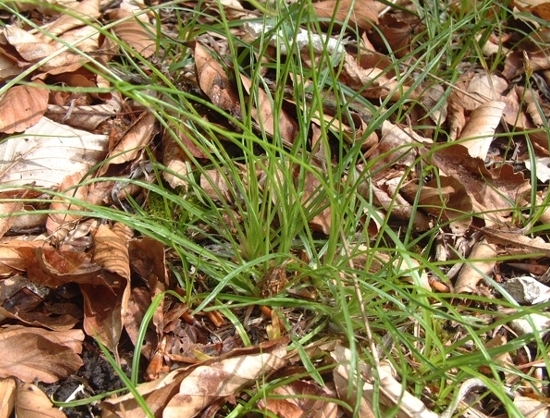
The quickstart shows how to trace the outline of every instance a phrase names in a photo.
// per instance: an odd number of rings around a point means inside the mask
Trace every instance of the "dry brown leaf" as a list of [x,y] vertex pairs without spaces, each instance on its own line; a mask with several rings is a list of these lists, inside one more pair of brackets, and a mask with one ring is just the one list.
[[204,47],[197,43],[195,49],[195,63],[197,71],[197,75],[200,87],[205,94],[209,97],[213,104],[223,110],[227,111],[231,114],[236,116],[240,115],[240,106],[238,96],[232,84],[223,70],[221,66],[210,54]]
[[[309,222],[310,227],[314,230],[322,232],[327,235],[331,232],[331,215],[332,211],[327,199],[326,195],[323,191],[323,186],[320,181],[318,176],[309,171],[307,171],[305,175],[303,192],[301,196],[302,203],[307,212],[313,211],[317,212]],[[316,209],[324,206],[327,206],[320,211]],[[300,180],[296,180],[297,183]]]
[[145,58],[151,57],[156,51],[156,31],[155,27],[142,21],[138,21],[138,18],[127,20],[126,18],[132,15],[131,13],[122,9],[117,9],[110,13],[109,18],[113,20],[126,19],[117,23],[113,28],[115,35],[132,47]]
[[49,34],[56,36],[62,35],[71,30],[87,24],[86,20],[100,18],[100,12],[99,7],[100,3],[99,0],[85,0],[80,3],[76,3],[77,7],[68,7],[70,10],[70,14],[61,14],[59,18],[41,28],[45,31],[36,36],[46,42],[51,42],[52,38]]
[[192,157],[202,159],[208,158],[207,154],[197,146],[185,131],[184,127],[180,126],[171,125],[171,130],[178,135],[177,141],[166,131],[162,138],[163,154],[163,162],[167,169],[162,174],[164,179],[169,183],[172,188],[181,187],[187,188],[189,185],[188,179],[190,174]]
[[[147,287],[136,287],[132,289],[124,319],[124,326],[127,333],[133,343],[137,343],[137,338],[145,313],[150,306],[152,301],[155,296],[165,289],[166,278],[167,276],[164,249],[162,244],[158,241],[147,237],[131,240],[129,248],[130,261],[132,259],[132,271],[137,274],[147,283]],[[147,332],[145,339],[145,343],[140,350],[146,358],[150,358],[157,346],[163,331],[163,310],[164,304],[162,301],[155,312],[153,319],[153,323],[156,328],[157,333]]]
[[523,203],[524,196],[530,191],[529,181],[524,178],[522,173],[515,173],[511,165],[504,165],[498,169],[491,171],[486,169],[483,160],[471,157],[467,149],[458,143],[447,147],[441,147],[432,154],[431,162],[440,169],[443,174],[457,179],[465,188],[469,196],[473,198],[476,211],[481,213],[485,218],[486,222],[502,222],[505,216],[509,214],[512,208]]
[[12,412],[14,408],[15,404],[16,394],[16,381],[12,378],[7,378],[5,379],[0,379],[0,417],[5,418],[12,416]]
[[[421,187],[420,194],[418,201],[419,206],[422,210],[431,214],[440,219],[444,222],[449,220],[449,225],[454,234],[461,236],[468,229],[472,219],[473,207],[472,200],[461,183],[456,179],[452,177],[441,176],[425,184]],[[407,199],[411,204],[416,198],[419,186],[416,182],[411,181],[403,185],[400,191]]]
[[21,246],[16,249],[25,262],[25,267],[29,279],[38,285],[54,288],[71,282],[82,283],[93,281],[96,275],[99,271],[100,267],[91,262],[91,258],[90,254],[74,251],[64,251],[42,246],[33,247],[29,246]]
[[12,191],[4,192],[0,193],[0,200],[9,199],[14,199],[14,201],[8,201],[4,203],[0,203],[0,238],[2,238],[10,229],[14,223],[16,218],[12,214],[19,211],[23,208],[23,201],[16,199],[21,199],[25,197],[28,191],[22,190]]
[[[8,133],[21,132],[34,125],[40,120],[46,111],[48,102],[49,92],[40,81],[37,86],[15,86],[11,88],[4,94],[0,100],[0,132]],[[44,88],[40,87],[41,84]]]
[[255,98],[255,102],[257,106],[251,109],[251,115],[260,127],[262,132],[264,131],[273,137],[276,134],[281,137],[286,145],[293,144],[298,132],[298,127],[295,121],[289,117],[282,108],[277,115],[274,115],[272,101],[262,88],[258,88],[251,91],[252,81],[241,73],[241,81],[247,92],[249,94]]
[[32,242],[20,240],[13,240],[8,243],[0,245],[0,277],[8,277],[15,273],[24,271],[26,267],[26,262],[25,255],[20,253],[17,249],[22,248],[32,248],[33,250],[40,246],[47,245],[42,241],[36,241]]
[[33,326],[45,328],[56,331],[66,331],[72,329],[82,318],[82,311],[75,305],[70,303],[54,302],[43,304],[39,309],[35,309],[42,303],[49,292],[49,289],[34,283],[27,278],[17,274],[6,279],[0,280],[0,321],[9,318]]
[[0,350],[3,354],[0,358],[0,377],[14,376],[25,382],[32,382],[36,380],[47,383],[53,383],[76,372],[84,364],[79,356],[84,335],[81,330],[72,330],[60,332],[50,331],[37,328],[18,326],[7,326],[0,329]]
[[179,393],[170,400],[163,412],[163,418],[190,418],[195,416],[208,405],[219,398],[233,395],[247,385],[252,383],[261,376],[267,375],[281,368],[287,361],[283,359],[286,351],[285,345],[280,345],[268,351],[227,358],[220,361],[198,366],[184,378],[180,385]]
[[106,225],[100,225],[94,236],[94,243],[95,247],[94,256],[94,262],[110,272],[115,273],[128,280],[130,279],[129,255],[128,250],[128,242],[127,237],[121,234],[117,234],[115,228],[111,229]]
[[503,112],[504,121],[510,126],[519,129],[531,130],[535,128],[535,126],[523,111],[521,110],[520,99],[524,95],[523,91],[523,87],[517,85],[509,91],[504,99],[506,106]]
[[465,264],[461,269],[454,288],[456,293],[476,293],[478,282],[482,280],[487,276],[492,276],[494,267],[496,263],[495,258],[497,255],[496,245],[488,243],[486,239],[482,239],[480,242],[475,243],[469,256],[469,262]]
[[378,25],[378,13],[386,7],[383,3],[370,0],[324,0],[324,1],[313,3],[313,9],[318,18],[323,19],[331,19],[333,16],[337,23],[343,23],[350,15],[349,24],[353,27],[357,26],[364,31],[370,30],[373,25]]
[[[70,228],[75,225],[71,225],[80,219],[81,215],[65,213],[68,211],[81,211],[85,210],[81,206],[77,206],[68,199],[60,200],[60,196],[56,196],[49,207],[53,212],[49,215],[46,224],[46,228],[50,235],[54,235],[59,239],[63,239],[66,235],[66,231],[60,231],[61,227]],[[61,183],[59,189],[59,193],[66,195],[69,199],[77,199],[85,202],[87,195],[87,188],[83,186],[77,186],[87,172],[80,172],[66,177]]]
[[296,380],[286,385],[275,388],[272,393],[278,397],[276,398],[267,397],[258,402],[258,407],[268,411],[277,416],[283,418],[301,418],[305,416],[309,418],[336,418],[339,413],[337,404],[330,402],[330,398],[337,398],[335,391],[331,390],[327,387],[321,387],[317,384],[300,380]]
[[[113,158],[108,158],[109,164],[107,165],[117,164],[121,164],[126,162],[135,160],[143,148],[148,145],[152,138],[155,130],[155,123],[156,119],[153,113],[149,112],[143,112],[139,118],[125,134],[121,141],[110,151],[109,156]],[[103,170],[107,169],[106,165]]]
[[130,290],[128,282],[118,276],[104,271],[101,276],[97,276],[94,284],[79,284],[84,298],[84,309],[85,315],[83,327],[86,333],[92,337],[96,338],[110,350],[116,354],[116,348],[122,332],[125,313]]
[[[400,219],[407,220],[413,219],[413,224],[416,231],[424,231],[429,230],[432,226],[432,222],[430,218],[423,213],[415,209],[399,192],[402,186],[400,176],[392,178],[379,180],[376,185],[372,185],[364,187],[359,187],[358,191],[363,197],[367,198],[372,193],[378,204],[388,212]],[[368,190],[370,186],[371,191]]]
[[[234,394],[244,386],[253,384],[259,377],[279,369],[289,362],[284,357],[286,353],[287,337],[280,340],[266,342],[258,346],[236,349],[217,358],[210,359],[198,364],[179,369],[172,372],[160,379],[139,385],[137,389],[144,398],[154,415],[166,418],[180,418],[193,417],[210,403],[224,396],[230,396]],[[116,418],[120,417],[137,418],[145,417],[143,411],[135,401],[131,393],[123,396],[110,399],[102,403],[103,418]]]
[[398,126],[388,121],[384,121],[381,128],[382,135],[378,144],[369,151],[366,155],[370,160],[375,160],[373,172],[379,169],[384,172],[390,167],[395,165],[409,167],[415,162],[417,155],[415,148],[415,141],[420,139],[417,134],[408,129],[405,130]]
[[119,341],[130,295],[130,280],[129,255],[127,246],[128,238],[122,230],[117,233],[117,225],[111,229],[106,225],[101,225],[94,236],[95,251],[93,260],[105,269],[91,281],[81,283],[80,287],[84,297],[85,316],[84,323],[84,328],[88,334],[97,338],[112,351],[116,353],[116,347]]
[[34,63],[56,52],[59,46],[44,42],[37,37],[22,29],[15,25],[7,25],[4,29],[4,35],[8,41],[26,61]]
[[[18,64],[16,59],[14,59],[3,53],[1,45],[0,46],[0,81],[4,81],[9,79],[21,73],[22,69]],[[26,65],[22,63],[24,67]],[[27,66],[31,64],[26,64]]]
[[540,237],[531,238],[524,235],[523,231],[504,231],[488,228],[484,228],[483,231],[487,241],[494,244],[504,245],[510,252],[512,248],[516,248],[520,251],[515,251],[516,254],[528,254],[534,257],[538,254],[546,257],[550,257],[550,244],[546,242]]
[[100,124],[114,117],[122,109],[122,96],[116,92],[104,103],[96,105],[71,106],[71,104],[63,105],[49,104],[45,116],[54,121],[59,123],[63,123],[79,129],[90,131],[94,131]]
[[18,383],[17,388],[15,404],[15,411],[18,418],[66,418],[65,414],[58,408],[54,406],[48,396],[35,385],[26,383]]
[[377,46],[377,50],[385,51],[388,46],[397,57],[401,58],[412,52],[413,46],[412,40],[414,35],[418,33],[424,29],[418,16],[400,11],[396,11],[396,13],[389,13],[385,14],[379,18],[379,22],[378,29],[369,33],[369,39]]
[[469,120],[466,124],[457,140],[468,149],[470,155],[475,158],[485,159],[491,143],[494,137],[495,131],[500,122],[504,110],[506,106],[505,102],[492,100],[482,104],[472,112]]

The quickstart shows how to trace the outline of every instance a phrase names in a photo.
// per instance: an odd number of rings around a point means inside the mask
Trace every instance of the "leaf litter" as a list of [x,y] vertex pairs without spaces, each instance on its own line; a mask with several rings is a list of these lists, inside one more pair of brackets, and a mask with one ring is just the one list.
[[[86,207],[101,205],[127,212],[152,205],[147,184],[161,181],[150,168],[154,158],[170,169],[161,175],[174,188],[200,187],[204,194],[227,210],[242,204],[228,173],[218,169],[203,170],[198,183],[190,183],[196,165],[214,161],[217,150],[197,146],[192,133],[173,121],[161,125],[154,111],[112,87],[116,77],[133,77],[118,70],[106,77],[103,66],[117,67],[123,54],[154,62],[158,59],[157,30],[160,26],[169,39],[171,27],[142,3],[86,1],[62,4],[63,13],[47,4],[11,3],[1,10],[0,75],[4,91],[0,98],[1,166],[0,319],[2,416],[65,416],[43,392],[80,378],[82,398],[122,387],[119,378],[93,383],[90,362],[112,375],[94,339],[108,350],[125,370],[135,364],[129,355],[134,349],[149,361],[138,371],[135,392],[110,396],[92,408],[101,417],[145,416],[142,400],[156,417],[220,416],[241,400],[257,396],[256,407],[281,417],[339,417],[358,402],[362,418],[393,410],[401,417],[450,417],[459,408],[463,416],[498,416],[506,407],[475,398],[475,390],[489,389],[484,379],[465,379],[443,408],[434,405],[434,388],[416,392],[385,358],[370,365],[353,359],[349,349],[328,334],[304,347],[302,355],[290,347],[289,333],[313,321],[297,309],[272,310],[271,301],[283,294],[319,301],[315,286],[291,268],[291,257],[308,264],[310,256],[296,249],[280,265],[272,264],[258,284],[259,309],[199,310],[183,302],[186,292],[171,268],[179,258],[157,241],[119,223],[97,221]],[[396,66],[395,57],[414,57],[412,45],[425,24],[406,1],[397,9],[372,0],[313,2],[312,11],[320,22],[334,17],[348,29],[346,39],[336,36],[334,26],[321,24],[322,34],[301,26],[287,44],[286,23],[258,22],[255,12],[236,2],[189,4],[188,16],[201,11],[200,18],[207,24],[223,14],[235,23],[235,33],[247,43],[266,43],[260,58],[266,62],[297,53],[307,69],[327,62],[339,69],[338,82],[381,107],[406,97],[411,101],[408,126],[389,117],[378,130],[369,130],[373,110],[356,101],[349,105],[344,119],[330,91],[310,123],[311,172],[302,173],[299,165],[283,161],[270,178],[260,163],[253,174],[243,165],[241,174],[261,190],[305,183],[301,196],[273,195],[272,204],[299,203],[310,213],[308,228],[325,236],[334,231],[331,201],[319,174],[343,162],[322,140],[324,129],[332,140],[360,147],[365,158],[342,172],[342,182],[372,171],[356,191],[378,207],[374,218],[368,212],[362,225],[375,238],[383,223],[402,225],[412,219],[414,234],[439,229],[433,260],[441,264],[441,274],[422,270],[419,281],[410,274],[420,264],[410,261],[409,268],[383,251],[370,258],[368,241],[349,254],[351,267],[380,273],[390,264],[399,270],[404,283],[414,282],[425,291],[490,296],[538,306],[547,300],[546,289],[533,284],[547,281],[549,248],[546,235],[527,234],[517,221],[518,211],[546,201],[547,181],[548,140],[543,130],[549,113],[548,60],[545,29],[532,22],[549,20],[548,2],[529,2],[512,5],[509,34],[492,33],[480,47],[487,57],[506,54],[499,74],[489,74],[478,66],[466,67],[453,85],[417,83],[406,62]],[[163,74],[198,99],[196,113],[221,131],[241,133],[246,110],[250,112],[252,128],[267,142],[278,138],[289,151],[302,136],[297,119],[309,97],[300,104],[288,93],[281,108],[273,100],[274,89],[284,87],[266,70],[259,85],[227,64],[228,42],[221,34],[206,33],[187,43],[189,63],[179,75]],[[546,363],[519,342],[513,355],[498,358],[504,368],[527,370],[537,389],[516,381],[518,375],[503,372],[503,381],[516,407],[527,417],[547,417]],[[543,334],[548,330],[547,317],[537,312],[521,318],[498,305],[497,319],[510,314],[509,329],[487,337],[486,347],[497,347],[535,330]],[[190,236],[221,257],[235,257],[224,245],[203,242],[211,225],[208,220]],[[207,270],[187,265],[197,292],[212,291]],[[304,356],[330,372],[313,379],[304,376]],[[237,234],[244,215],[233,209],[223,215]],[[513,25],[535,24],[533,32],[522,40],[514,39]],[[308,88],[313,81],[294,74],[288,86]],[[273,387],[270,396],[262,396],[262,384],[300,375]],[[505,134],[518,128],[524,130],[522,138],[514,136],[511,158]],[[250,335],[245,337],[230,318],[242,318]],[[427,166],[438,175],[418,176],[417,166]],[[544,207],[537,221],[544,227],[550,220]],[[131,82],[145,85],[142,68]],[[22,73],[29,82],[9,84]],[[382,333],[387,348],[398,343]],[[170,63],[157,62],[161,75]],[[69,408],[66,415],[79,416],[79,409]],[[459,334],[452,343],[468,331],[456,324]],[[251,101],[245,110],[240,93]],[[158,8],[172,19],[175,11]],[[474,355],[476,347],[459,347]],[[246,284],[225,283],[237,290]],[[57,84],[71,89],[64,91],[51,88]],[[75,393],[55,400],[70,401]],[[409,353],[412,366],[419,360]],[[20,8],[12,17],[10,7]]]

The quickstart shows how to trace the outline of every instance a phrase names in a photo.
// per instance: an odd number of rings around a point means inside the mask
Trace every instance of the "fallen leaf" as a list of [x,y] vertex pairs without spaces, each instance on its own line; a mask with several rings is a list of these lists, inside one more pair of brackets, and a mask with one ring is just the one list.
[[0,144],[0,182],[4,185],[23,185],[34,184],[38,187],[55,188],[69,175],[88,169],[104,159],[108,141],[107,136],[94,134],[62,125],[42,117],[39,122],[27,130],[16,138],[9,138]]
[[18,383],[17,388],[15,404],[15,410],[17,418],[66,418],[65,414],[58,408],[53,405],[51,401],[42,390],[33,384],[25,383]]
[[39,82],[38,85],[16,86],[9,89],[0,99],[0,132],[8,133],[21,132],[34,125],[42,118],[47,109],[49,93],[43,83]]
[[195,49],[195,61],[199,83],[201,90],[205,92],[215,106],[228,112],[233,115],[240,115],[240,104],[238,96],[235,89],[220,65],[210,54],[204,47],[197,43]]
[[241,81],[246,90],[255,100],[256,106],[251,109],[251,115],[258,124],[262,132],[264,131],[272,136],[281,137],[286,146],[293,144],[298,132],[298,127],[295,121],[282,109],[275,115],[272,101],[265,91],[259,87],[252,89],[252,83],[250,79],[241,74]]
[[6,378],[4,379],[0,379],[0,417],[4,418],[11,417],[15,405],[16,391],[16,381],[12,378]]
[[360,28],[364,31],[370,30],[372,26],[378,24],[378,13],[386,7],[381,3],[370,0],[325,0],[311,4],[315,13],[319,19],[334,18],[337,23],[343,23],[349,17],[349,25]]
[[488,276],[492,276],[493,270],[496,263],[495,257],[497,256],[496,246],[494,244],[488,243],[486,239],[482,239],[480,242],[475,243],[468,258],[468,262],[461,269],[454,287],[456,293],[477,293],[477,283]]
[[129,45],[145,58],[148,58],[155,54],[157,44],[156,39],[157,35],[154,25],[137,20],[137,18],[127,19],[132,16],[132,13],[121,9],[117,9],[109,14],[109,18],[113,20],[122,20],[115,24],[112,30],[115,34],[117,36]]
[[490,146],[494,138],[495,131],[500,122],[504,110],[506,105],[504,101],[496,101],[492,100],[484,103],[471,112],[470,118],[464,127],[457,141],[458,141],[467,148],[470,155],[475,158],[485,159]]
[[0,329],[0,350],[3,354],[0,358],[0,377],[14,376],[25,382],[32,382],[36,380],[47,383],[53,383],[76,372],[84,364],[78,355],[81,351],[81,345],[84,338],[83,332],[79,330],[73,330],[60,332],[43,330],[39,328],[16,326],[6,326]]

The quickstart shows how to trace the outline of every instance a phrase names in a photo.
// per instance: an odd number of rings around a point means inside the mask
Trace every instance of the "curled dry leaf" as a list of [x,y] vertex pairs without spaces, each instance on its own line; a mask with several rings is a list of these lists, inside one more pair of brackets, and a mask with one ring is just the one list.
[[[259,346],[238,349],[217,358],[210,359],[198,364],[175,370],[160,379],[142,384],[137,387],[138,392],[143,396],[153,414],[167,418],[190,418],[195,416],[203,409],[220,398],[233,395],[244,387],[254,384],[257,379],[280,369],[289,362],[285,357],[288,338],[274,341],[270,341]],[[143,411],[136,402],[132,394],[122,396],[109,399],[102,403],[103,411],[103,418],[116,418],[122,416],[137,418],[145,417]]]
[[122,96],[115,92],[105,103],[94,105],[87,105],[74,107],[70,105],[63,105],[49,104],[45,115],[52,120],[59,123],[63,123],[79,129],[90,131],[94,130],[102,123],[112,118],[121,110],[122,104]]
[[57,51],[58,47],[57,45],[50,44],[39,39],[38,37],[15,25],[7,25],[4,29],[4,35],[11,46],[13,46],[20,55],[27,61],[33,63],[49,56]]
[[258,406],[263,409],[269,411],[279,417],[288,418],[301,418],[305,416],[312,418],[337,418],[339,412],[337,404],[330,401],[331,398],[336,399],[337,397],[335,391],[331,390],[327,387],[320,387],[317,383],[313,383],[301,380],[297,380],[286,385],[275,388],[272,393],[277,397],[267,397],[258,402]]
[[469,260],[461,269],[455,285],[455,293],[476,293],[477,287],[477,283],[488,276],[492,276],[493,270],[496,263],[495,258],[497,255],[496,245],[488,243],[486,239],[482,239],[480,242],[475,243],[469,256]]
[[116,348],[122,332],[123,324],[130,295],[130,275],[128,245],[128,238],[125,234],[123,229],[119,232],[116,224],[111,230],[107,225],[101,225],[94,236],[94,261],[105,269],[90,281],[79,284],[84,297],[85,314],[84,328],[88,334],[96,337],[113,352],[116,352]]
[[386,7],[383,3],[370,0],[324,0],[324,1],[313,3],[313,9],[318,18],[326,18],[330,19],[334,16],[337,23],[342,23],[346,21],[349,15],[349,24],[353,27],[358,27],[365,31],[371,30],[372,26],[378,24],[378,13]]
[[42,117],[47,109],[49,93],[43,83],[39,82],[34,86],[30,85],[26,86],[15,86],[11,88],[4,94],[0,100],[0,132],[8,133],[21,132],[37,123]]
[[23,207],[23,203],[22,199],[24,199],[28,193],[26,190],[18,190],[14,191],[9,191],[0,193],[0,200],[9,199],[7,201],[0,203],[0,239],[9,231],[17,218],[11,214],[20,211]]
[[0,358],[0,377],[14,376],[25,382],[32,382],[36,380],[47,383],[53,383],[76,372],[84,364],[78,354],[81,350],[84,333],[79,330],[72,330],[60,332],[46,330],[39,328],[16,326],[7,326],[0,329],[0,350],[3,354]]
[[111,20],[123,20],[115,24],[113,28],[114,33],[121,39],[133,48],[146,59],[150,57],[156,52],[156,29],[151,25],[141,21],[138,21],[137,17],[134,19],[126,19],[133,14],[125,10],[121,9],[117,9],[108,15]]
[[[452,177],[440,176],[439,179],[434,179],[421,187],[418,203],[422,208],[423,211],[430,213],[444,221],[449,221],[453,233],[461,235],[468,229],[472,218],[470,214],[473,212],[473,205],[470,197],[461,183],[456,179]],[[418,191],[419,185],[415,182],[408,182],[401,188],[400,192],[406,197],[409,202],[414,202]]]
[[100,17],[100,12],[99,8],[100,4],[99,0],[85,0],[80,3],[72,4],[77,7],[66,6],[71,12],[66,14],[61,14],[59,18],[43,27],[44,32],[39,35],[45,42],[49,42],[52,38],[49,34],[56,36],[64,34],[71,30],[87,24],[86,20],[92,19],[96,19]]
[[261,376],[269,374],[281,368],[286,362],[283,357],[286,353],[285,347],[281,345],[269,351],[227,358],[220,361],[197,367],[188,375],[182,381],[179,388],[179,393],[170,400],[163,412],[163,418],[190,418],[195,416],[203,409],[215,400],[226,396],[230,396],[237,392],[245,386],[252,383]]
[[[360,361],[359,367],[363,385],[361,389],[356,388],[358,380],[355,367],[352,363],[351,350],[338,345],[331,354],[337,365],[333,372],[334,381],[339,398],[350,405],[355,405],[358,398],[356,392],[360,391],[360,418],[376,418],[373,408],[374,392],[379,391],[379,404],[377,410],[385,412],[389,415],[391,409],[399,408],[400,413],[396,416],[405,417],[428,418],[440,418],[426,407],[423,402],[404,389],[402,384],[393,377],[394,370],[389,362],[381,362],[381,367],[375,372],[368,366]],[[373,384],[375,377],[380,379],[379,384]]]
[[[79,172],[66,177],[60,185],[59,190],[60,193],[66,195],[69,199],[61,200],[58,195],[51,203],[50,208],[53,212],[49,214],[46,224],[46,228],[50,235],[58,234],[62,231],[59,229],[65,225],[73,223],[80,219],[82,215],[67,213],[67,211],[82,211],[83,207],[77,206],[70,201],[73,199],[77,199],[82,201],[86,201],[87,189],[85,186],[77,186],[85,174],[85,172]],[[59,234],[57,238],[62,238]]]
[[94,243],[95,247],[94,256],[94,262],[109,271],[115,273],[128,280],[130,279],[129,255],[127,238],[121,234],[117,234],[115,230],[106,225],[100,225],[94,236]]
[[468,150],[470,155],[475,158],[485,159],[491,143],[493,140],[495,131],[500,122],[504,110],[507,104],[503,101],[496,101],[494,100],[483,103],[472,112],[469,120],[464,127],[458,139]]
[[197,71],[197,75],[200,87],[205,94],[209,97],[213,104],[223,110],[227,111],[233,115],[240,115],[240,102],[237,94],[235,90],[220,64],[216,61],[204,47],[197,43],[195,50],[195,62]]
[[104,166],[103,170],[106,170],[108,165],[117,164],[121,164],[136,159],[140,152],[152,139],[155,129],[155,116],[150,112],[143,112],[138,119],[124,135],[123,139],[109,152],[109,164]]
[[478,212],[482,212],[486,222],[502,222],[504,217],[508,215],[515,205],[521,205],[525,196],[531,189],[529,181],[525,179],[522,173],[515,173],[511,165],[504,165],[498,169],[490,171],[486,169],[483,160],[471,157],[467,149],[459,144],[454,144],[437,150],[432,154],[431,163],[440,169],[443,174],[454,177],[463,185],[469,196],[471,196]]

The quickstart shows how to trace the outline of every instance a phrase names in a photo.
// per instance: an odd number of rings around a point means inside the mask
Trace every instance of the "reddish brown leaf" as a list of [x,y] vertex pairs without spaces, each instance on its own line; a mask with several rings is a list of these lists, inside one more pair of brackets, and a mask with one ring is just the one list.
[[195,60],[198,78],[200,87],[207,95],[215,106],[232,114],[240,114],[239,98],[235,90],[220,64],[216,61],[204,47],[197,43],[195,50]]
[[8,133],[21,132],[37,123],[42,117],[47,109],[49,93],[47,89],[28,85],[30,86],[15,86],[11,88],[4,94],[0,100],[0,132]]

